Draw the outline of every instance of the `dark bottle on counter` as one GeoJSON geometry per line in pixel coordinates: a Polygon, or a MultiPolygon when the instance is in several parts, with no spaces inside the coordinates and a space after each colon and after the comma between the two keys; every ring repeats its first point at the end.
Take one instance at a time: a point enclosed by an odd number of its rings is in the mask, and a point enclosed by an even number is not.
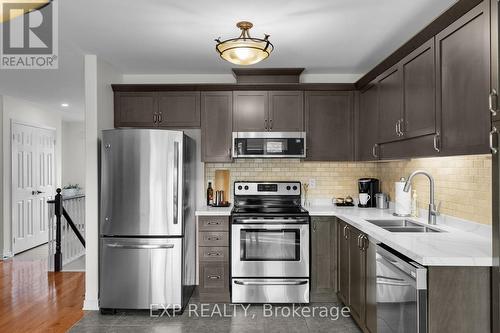
{"type": "Polygon", "coordinates": [[[207,195],[207,205],[209,205],[209,206],[213,204],[213,192],[212,183],[210,182],[208,182],[207,195]]]}

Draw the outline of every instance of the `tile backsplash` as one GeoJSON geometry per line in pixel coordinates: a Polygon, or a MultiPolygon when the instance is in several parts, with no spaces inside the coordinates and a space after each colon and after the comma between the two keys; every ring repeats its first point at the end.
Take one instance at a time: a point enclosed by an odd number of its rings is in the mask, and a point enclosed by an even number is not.
{"type": "MultiPolygon", "coordinates": [[[[357,179],[364,177],[374,177],[380,179],[383,192],[387,192],[393,201],[394,193],[394,183],[401,177],[407,177],[413,170],[422,169],[428,171],[434,176],[436,183],[436,202],[441,202],[441,213],[485,224],[491,224],[491,155],[475,155],[473,156],[464,156],[417,159],[376,163],[370,162],[309,162],[296,159],[242,159],[236,160],[232,163],[205,163],[205,182],[214,179],[215,169],[230,169],[231,184],[236,180],[297,180],[304,183],[314,179],[317,187],[309,189],[309,199],[357,196],[357,179]]],[[[427,208],[429,190],[427,178],[418,175],[414,182],[414,187],[417,191],[420,208],[427,208]]]]}

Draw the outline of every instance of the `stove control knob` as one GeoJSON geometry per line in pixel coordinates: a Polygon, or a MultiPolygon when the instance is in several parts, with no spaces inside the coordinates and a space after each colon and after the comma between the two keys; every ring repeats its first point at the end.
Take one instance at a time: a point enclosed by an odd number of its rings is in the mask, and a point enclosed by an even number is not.
{"type": "Polygon", "coordinates": [[[248,190],[249,188],[246,184],[244,187],[245,190],[248,190]]]}
{"type": "Polygon", "coordinates": [[[289,191],[291,188],[292,187],[288,185],[287,187],[286,185],[286,189],[289,191]]]}
{"type": "Polygon", "coordinates": [[[240,185],[238,186],[238,190],[242,190],[243,187],[240,185]]]}
{"type": "Polygon", "coordinates": [[[294,185],[293,188],[294,192],[295,191],[297,190],[297,186],[294,185]]]}

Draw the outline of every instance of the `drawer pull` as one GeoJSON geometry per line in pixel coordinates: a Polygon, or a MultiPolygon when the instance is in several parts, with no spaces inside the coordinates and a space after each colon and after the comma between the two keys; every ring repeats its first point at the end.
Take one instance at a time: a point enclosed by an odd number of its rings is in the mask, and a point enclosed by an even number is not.
{"type": "Polygon", "coordinates": [[[221,279],[221,276],[219,275],[209,275],[208,278],[213,280],[217,280],[221,279]]]}
{"type": "Polygon", "coordinates": [[[221,239],[220,237],[207,237],[206,239],[210,241],[217,241],[221,239]]]}
{"type": "Polygon", "coordinates": [[[206,224],[208,225],[220,225],[220,222],[218,221],[211,221],[206,224]]]}
{"type": "Polygon", "coordinates": [[[223,255],[219,252],[209,252],[205,255],[210,256],[220,256],[223,255]]]}

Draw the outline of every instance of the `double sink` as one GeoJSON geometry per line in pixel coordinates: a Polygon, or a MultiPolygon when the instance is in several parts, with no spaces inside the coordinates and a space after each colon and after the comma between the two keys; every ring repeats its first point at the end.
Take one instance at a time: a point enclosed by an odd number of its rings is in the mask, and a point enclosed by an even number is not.
{"type": "Polygon", "coordinates": [[[423,233],[436,233],[443,232],[442,230],[436,229],[405,219],[395,219],[393,220],[367,220],[367,222],[371,223],[384,229],[391,232],[405,232],[416,233],[414,232],[423,233]]]}

